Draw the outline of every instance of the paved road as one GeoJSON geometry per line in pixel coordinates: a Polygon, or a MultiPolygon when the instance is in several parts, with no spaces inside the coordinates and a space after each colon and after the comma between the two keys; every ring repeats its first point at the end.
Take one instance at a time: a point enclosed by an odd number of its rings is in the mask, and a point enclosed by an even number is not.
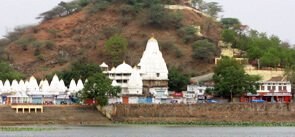
{"type": "Polygon", "coordinates": [[[193,77],[190,79],[195,82],[206,81],[211,80],[213,77],[214,73],[209,73],[201,76],[193,77]]]}

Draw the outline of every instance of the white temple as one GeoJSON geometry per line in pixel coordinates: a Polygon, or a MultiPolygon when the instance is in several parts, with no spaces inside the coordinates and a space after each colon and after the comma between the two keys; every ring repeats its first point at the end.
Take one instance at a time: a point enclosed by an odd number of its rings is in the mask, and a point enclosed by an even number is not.
{"type": "Polygon", "coordinates": [[[133,68],[124,61],[123,63],[119,65],[115,68],[113,67],[110,71],[108,65],[103,62],[100,66],[104,73],[108,75],[111,80],[113,80],[112,85],[115,86],[120,86],[122,89],[121,93],[123,97],[125,95],[131,96],[135,95],[150,96],[150,95],[157,96],[158,93],[162,95],[168,95],[168,71],[166,63],[159,48],[157,40],[153,37],[148,40],[148,41],[144,52],[139,64],[133,68]]]}

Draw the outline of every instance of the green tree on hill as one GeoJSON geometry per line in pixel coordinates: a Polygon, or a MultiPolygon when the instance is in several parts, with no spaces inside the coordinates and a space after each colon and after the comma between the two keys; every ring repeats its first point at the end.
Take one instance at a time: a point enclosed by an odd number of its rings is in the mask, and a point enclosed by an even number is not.
{"type": "Polygon", "coordinates": [[[233,101],[233,97],[241,96],[246,93],[250,92],[251,93],[255,93],[256,91],[257,86],[258,86],[256,82],[260,78],[257,76],[251,76],[245,73],[243,66],[233,59],[232,58],[224,57],[219,62],[214,70],[214,74],[213,79],[215,84],[214,88],[217,95],[230,99],[228,100],[231,102],[233,101]]]}
{"type": "Polygon", "coordinates": [[[234,30],[226,29],[224,31],[223,29],[222,35],[222,39],[224,42],[231,43],[235,45],[236,42],[237,34],[234,30]]]}
{"type": "Polygon", "coordinates": [[[113,63],[115,64],[119,64],[122,60],[123,59],[126,52],[127,52],[128,46],[128,41],[123,37],[119,35],[116,35],[112,37],[106,41],[105,45],[106,49],[106,53],[111,57],[113,63]]]}

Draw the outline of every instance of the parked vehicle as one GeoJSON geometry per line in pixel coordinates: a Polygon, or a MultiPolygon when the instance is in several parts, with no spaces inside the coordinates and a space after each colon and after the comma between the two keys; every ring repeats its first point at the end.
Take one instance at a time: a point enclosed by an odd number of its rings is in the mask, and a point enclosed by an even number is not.
{"type": "Polygon", "coordinates": [[[253,100],[250,102],[255,103],[264,103],[266,101],[262,100],[253,100]]]}
{"type": "Polygon", "coordinates": [[[209,103],[218,103],[218,101],[217,100],[209,99],[206,101],[209,103]]]}

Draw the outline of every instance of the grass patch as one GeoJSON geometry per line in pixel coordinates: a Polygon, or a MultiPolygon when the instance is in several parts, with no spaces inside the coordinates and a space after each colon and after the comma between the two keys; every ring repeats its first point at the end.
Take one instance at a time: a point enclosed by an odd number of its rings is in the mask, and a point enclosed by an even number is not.
{"type": "Polygon", "coordinates": [[[6,131],[10,132],[19,131],[49,131],[56,130],[56,128],[45,128],[31,127],[2,127],[1,126],[0,131],[6,131]]]}

